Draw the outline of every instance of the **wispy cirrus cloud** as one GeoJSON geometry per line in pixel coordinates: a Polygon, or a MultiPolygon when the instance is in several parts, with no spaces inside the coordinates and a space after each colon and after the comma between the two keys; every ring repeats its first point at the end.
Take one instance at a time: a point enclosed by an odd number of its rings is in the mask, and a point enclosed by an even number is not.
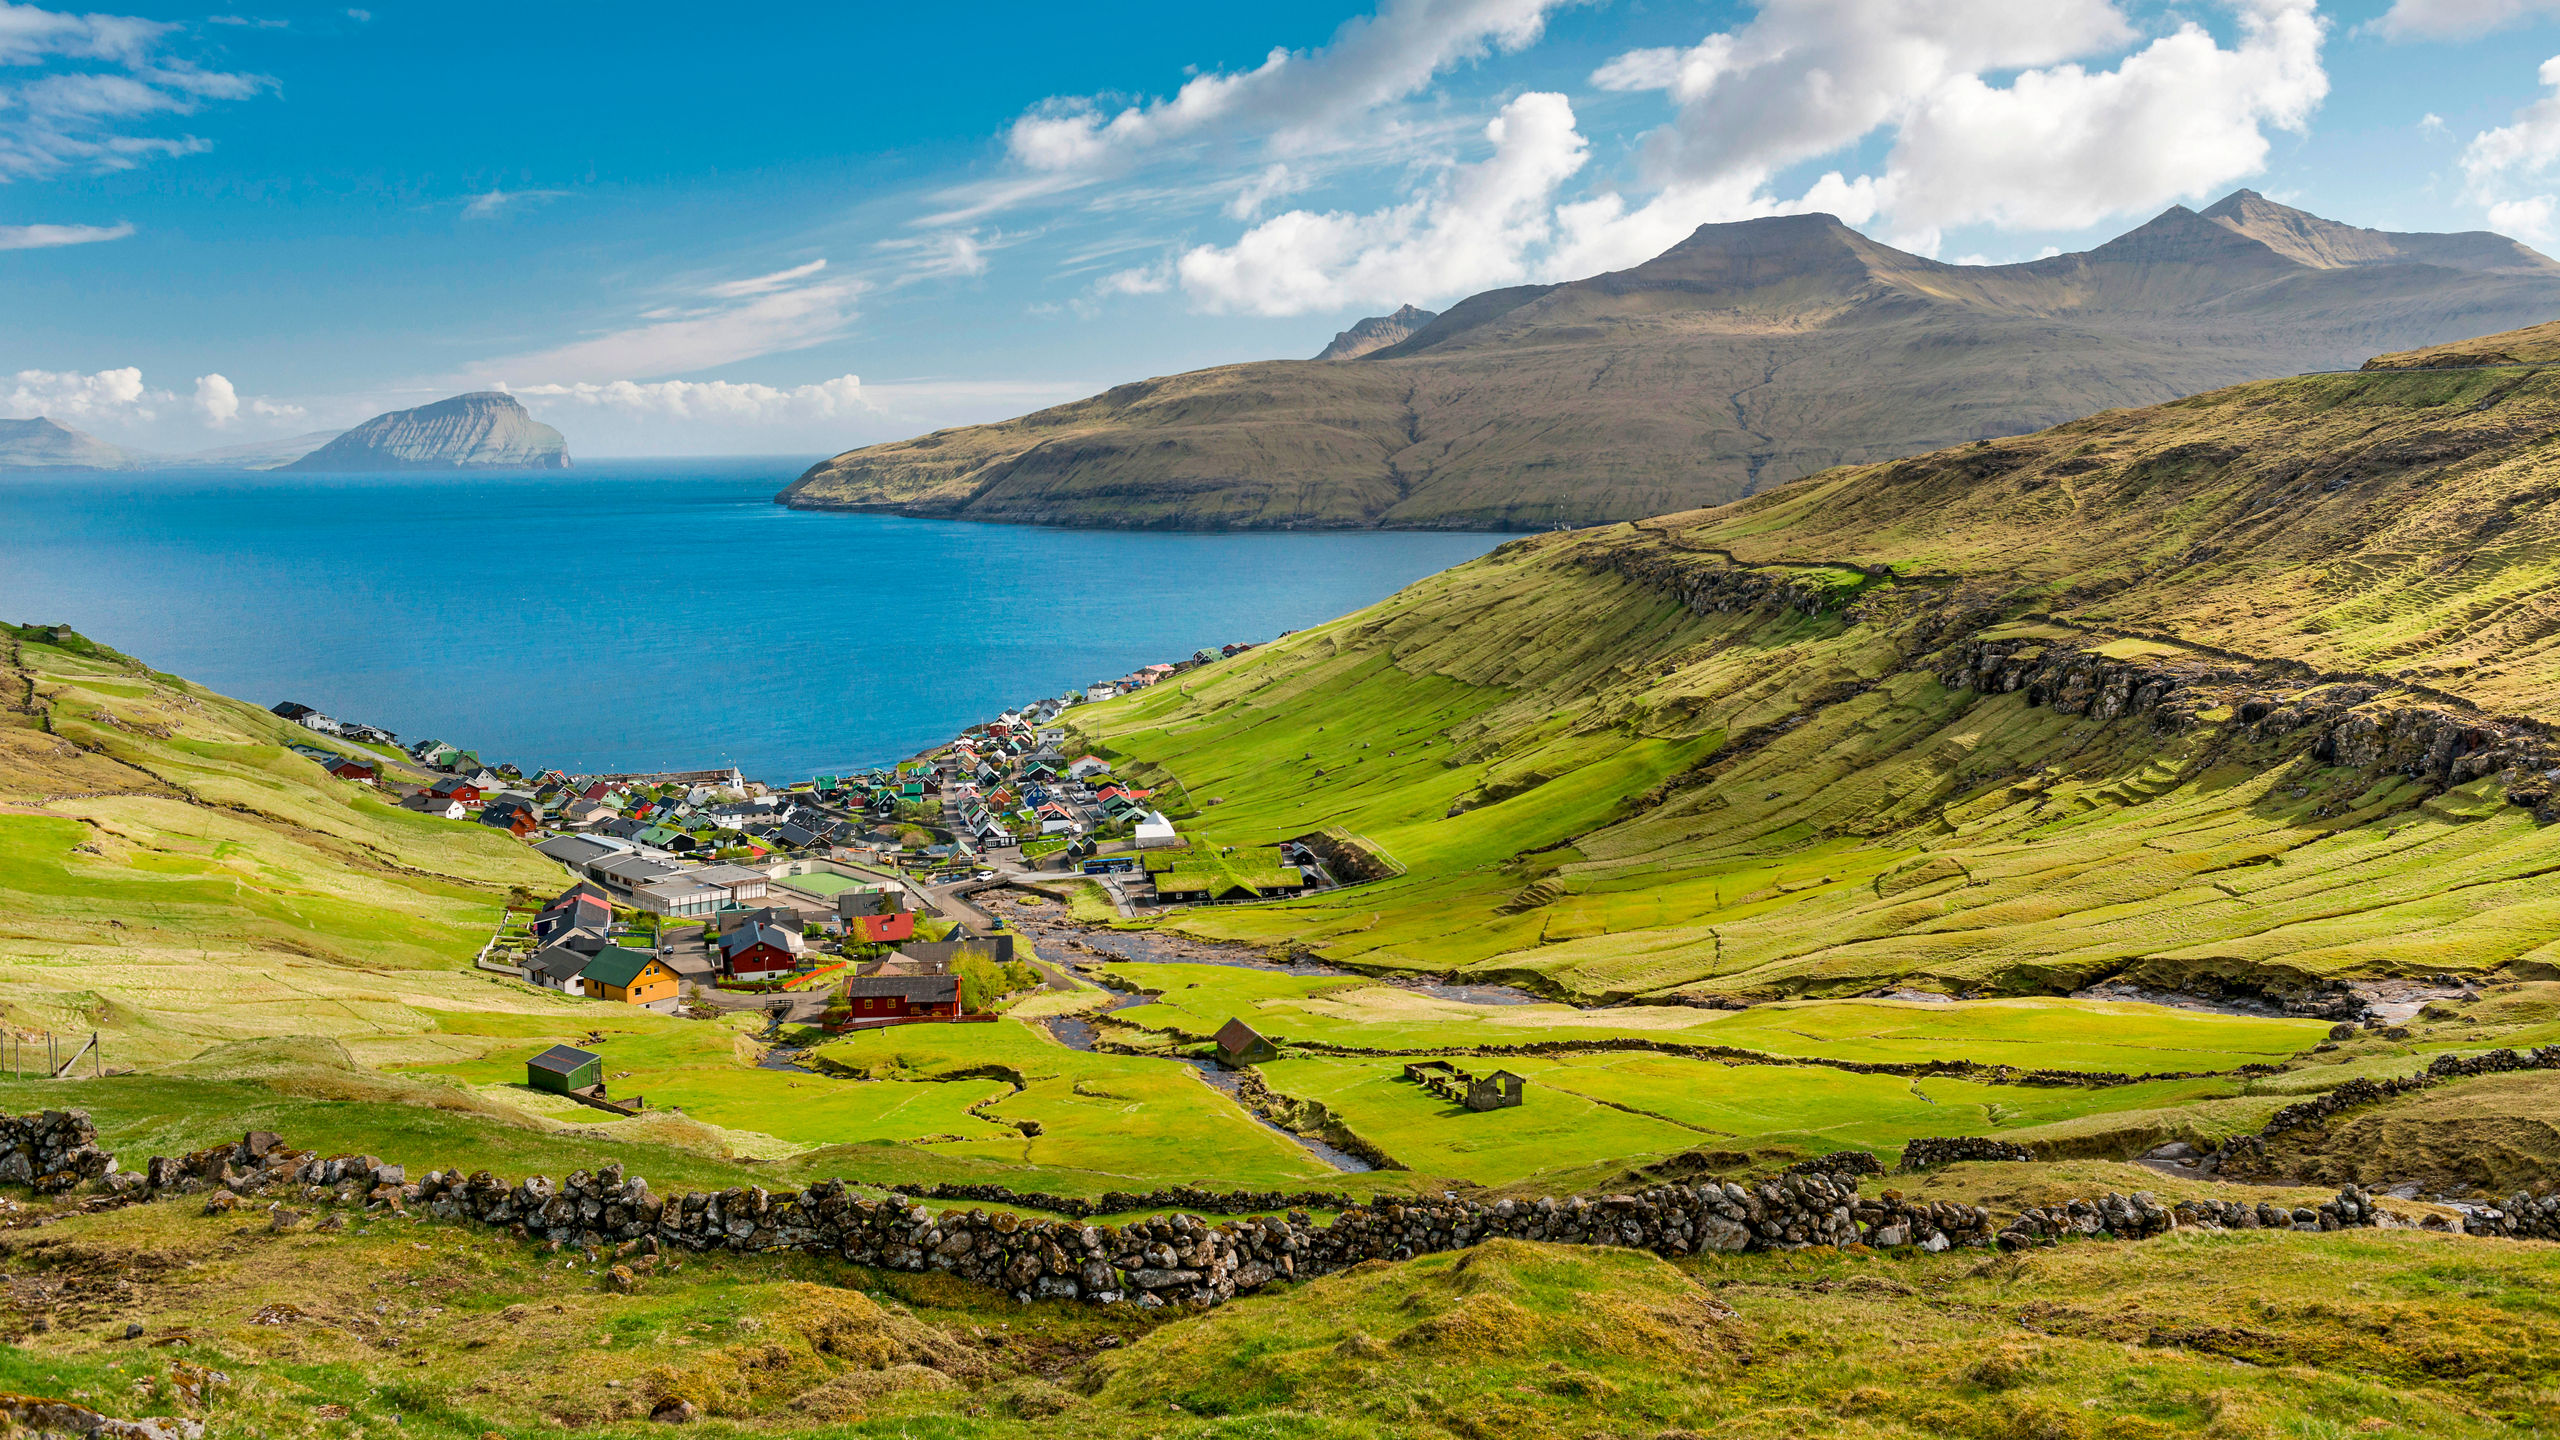
{"type": "Polygon", "coordinates": [[[135,233],[135,226],[121,222],[113,226],[38,224],[0,227],[0,251],[44,249],[106,242],[126,238],[135,233]]]}
{"type": "Polygon", "coordinates": [[[554,189],[532,189],[511,191],[495,187],[487,191],[470,196],[461,207],[461,218],[468,220],[494,220],[512,209],[520,209],[564,196],[570,192],[554,189]]]}
{"type": "Polygon", "coordinates": [[[812,346],[841,337],[858,319],[857,300],[870,287],[858,278],[829,276],[825,259],[743,279],[708,284],[635,316],[636,322],[545,349],[485,361],[467,368],[470,377],[528,388],[539,385],[572,386],[659,379],[812,346]]]}
{"type": "Polygon", "coordinates": [[[212,143],[192,134],[154,133],[152,121],[192,115],[211,102],[244,100],[273,87],[267,77],[206,67],[172,51],[183,31],[178,25],[128,16],[63,12],[0,0],[0,66],[34,71],[30,76],[0,82],[0,181],[38,179],[71,172],[129,169],[155,158],[201,152],[212,143]]]}

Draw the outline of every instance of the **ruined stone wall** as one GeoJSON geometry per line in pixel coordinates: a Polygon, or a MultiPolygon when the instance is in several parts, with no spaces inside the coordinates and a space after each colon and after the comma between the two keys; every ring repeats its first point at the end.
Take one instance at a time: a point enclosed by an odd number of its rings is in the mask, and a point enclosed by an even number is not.
{"type": "Polygon", "coordinates": [[[0,1183],[27,1185],[41,1193],[63,1192],[83,1181],[102,1178],[117,1168],[113,1157],[96,1146],[96,1133],[85,1111],[49,1110],[25,1116],[0,1116],[0,1183]]]}
{"type": "MultiPolygon", "coordinates": [[[[1112,1226],[977,1210],[934,1212],[902,1195],[868,1199],[840,1179],[780,1193],[753,1187],[661,1197],[616,1164],[557,1183],[539,1175],[511,1184],[484,1171],[434,1170],[412,1182],[403,1168],[368,1156],[318,1156],[256,1131],[237,1144],[151,1162],[142,1174],[107,1174],[104,1187],[135,1200],[201,1195],[209,1213],[263,1201],[280,1228],[303,1224],[303,1207],[351,1207],[501,1227],[546,1245],[596,1247],[641,1264],[662,1250],[801,1251],[892,1270],[945,1272],[1026,1299],[1207,1307],[1278,1280],[1312,1278],[1372,1259],[1399,1260],[1501,1238],[1640,1248],[1664,1255],[1849,1246],[1945,1248],[2038,1246],[2073,1237],[2131,1238],[2189,1225],[2270,1224],[2253,1212],[2245,1221],[2193,1204],[2166,1208],[2147,1195],[2111,1195],[2028,1211],[2002,1228],[1980,1206],[1859,1193],[1853,1177],[1798,1172],[1750,1182],[1661,1185],[1631,1194],[1534,1200],[1393,1202],[1347,1208],[1322,1225],[1300,1210],[1219,1223],[1181,1213],[1112,1226]]],[[[2313,1229],[2394,1223],[2352,1186],[2305,1218],[2290,1211],[2284,1223],[2313,1229]]],[[[343,1223],[342,1208],[323,1216],[323,1227],[343,1223]]]]}

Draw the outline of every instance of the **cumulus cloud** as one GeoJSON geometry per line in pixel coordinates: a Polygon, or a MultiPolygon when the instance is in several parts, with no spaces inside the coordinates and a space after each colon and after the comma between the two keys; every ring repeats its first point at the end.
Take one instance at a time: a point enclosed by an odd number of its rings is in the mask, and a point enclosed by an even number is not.
{"type": "Polygon", "coordinates": [[[2560,15],[2560,0],[2396,0],[2392,7],[2369,28],[2393,40],[2461,40],[2560,15]]]}
{"type": "Polygon", "coordinates": [[[111,226],[37,224],[14,226],[0,226],[0,251],[23,250],[72,246],[123,239],[135,233],[135,227],[128,222],[111,226]]]}
{"type": "Polygon", "coordinates": [[[838,419],[869,412],[859,376],[848,374],[830,380],[786,388],[751,383],[670,381],[551,384],[520,387],[512,393],[565,405],[612,411],[636,418],[656,418],[738,424],[767,424],[784,421],[838,419]]]}
{"type": "Polygon", "coordinates": [[[153,419],[151,405],[174,398],[167,393],[147,390],[138,366],[93,372],[22,370],[0,382],[8,388],[0,392],[0,406],[13,418],[47,417],[63,423],[153,419]]]}
{"type": "Polygon", "coordinates": [[[2493,228],[2538,243],[2554,239],[2550,222],[2555,208],[2554,196],[2538,187],[2548,184],[2555,162],[2560,162],[2560,55],[2542,63],[2537,76],[2548,93],[2515,113],[2512,124],[2480,132],[2468,143],[2461,158],[2469,197],[2486,208],[2493,228]]]}
{"type": "Polygon", "coordinates": [[[1304,53],[1275,47],[1254,70],[1201,73],[1170,96],[1112,109],[1099,97],[1055,98],[1016,121],[1007,138],[1009,152],[1021,165],[1040,172],[1106,171],[1158,147],[1224,133],[1249,132],[1288,147],[1352,124],[1381,106],[1413,96],[1444,70],[1496,51],[1518,51],[1541,37],[1546,17],[1567,0],[1387,0],[1375,14],[1345,21],[1322,49],[1304,53]]]}
{"type": "Polygon", "coordinates": [[[777,272],[704,286],[680,301],[643,312],[636,323],[542,350],[483,362],[467,372],[475,379],[553,385],[602,384],[675,375],[816,345],[843,335],[856,320],[856,301],[866,288],[858,279],[827,277],[824,258],[777,272]]]}
{"type": "Polygon", "coordinates": [[[133,17],[59,12],[0,0],[0,65],[37,72],[0,84],[0,181],[48,177],[72,171],[130,169],[155,157],[196,153],[211,143],[195,136],[135,132],[157,117],[193,115],[209,102],[246,99],[271,86],[264,77],[204,68],[166,51],[178,26],[133,17]]]}
{"type": "Polygon", "coordinates": [[[219,428],[229,425],[238,415],[241,407],[240,400],[232,383],[218,372],[196,378],[193,406],[209,425],[219,428]]]}
{"type": "Polygon", "coordinates": [[[1914,248],[1932,249],[1942,229],[1979,222],[2012,229],[2072,229],[2199,195],[2264,168],[2271,128],[2301,132],[2328,91],[2320,55],[2326,27],[2311,0],[2236,0],[2237,43],[2227,48],[2189,21],[2102,69],[2080,63],[2131,44],[2132,31],[2110,0],[2060,0],[2028,8],[1996,0],[1959,0],[1923,8],[1887,0],[1771,0],[1751,22],[1685,49],[1632,51],[1608,62],[1593,77],[1604,89],[1662,91],[1681,108],[1645,145],[1646,176],[1662,188],[1641,208],[1605,196],[1566,220],[1575,244],[1591,254],[1631,255],[1689,223],[1811,208],[1836,208],[1853,223],[1882,217],[1914,248]],[[1789,166],[1844,150],[1889,129],[1893,139],[1878,174],[1823,177],[1811,194],[1788,201],[1769,194],[1770,179],[1789,166]]]}
{"type": "Polygon", "coordinates": [[[1588,150],[1564,95],[1533,91],[1513,99],[1483,131],[1494,148],[1490,158],[1452,170],[1436,192],[1401,205],[1366,213],[1290,211],[1258,224],[1231,246],[1199,245],[1180,256],[1173,269],[1187,296],[1203,309],[1281,316],[1512,283],[1527,277],[1529,253],[1549,240],[1556,189],[1583,166],[1588,150]]]}

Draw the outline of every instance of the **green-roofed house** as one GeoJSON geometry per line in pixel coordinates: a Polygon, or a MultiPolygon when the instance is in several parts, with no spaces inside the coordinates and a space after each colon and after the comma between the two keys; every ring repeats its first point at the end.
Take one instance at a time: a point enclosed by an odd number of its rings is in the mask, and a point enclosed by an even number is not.
{"type": "Polygon", "coordinates": [[[599,951],[579,975],[579,982],[588,996],[627,1004],[672,1009],[679,995],[680,977],[653,954],[620,946],[609,946],[599,951]]]}
{"type": "Polygon", "coordinates": [[[601,1056],[566,1045],[555,1045],[528,1060],[528,1084],[531,1088],[564,1095],[602,1085],[601,1056]]]}

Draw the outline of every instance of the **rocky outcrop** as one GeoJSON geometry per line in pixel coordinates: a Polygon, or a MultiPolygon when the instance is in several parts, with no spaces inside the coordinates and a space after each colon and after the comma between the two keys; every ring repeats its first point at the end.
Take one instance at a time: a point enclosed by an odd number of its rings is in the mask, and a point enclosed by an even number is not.
{"type": "Polygon", "coordinates": [[[1437,314],[1406,303],[1390,315],[1366,317],[1337,335],[1314,359],[1318,361],[1350,360],[1403,342],[1437,318],[1437,314]]]}
{"type": "Polygon", "coordinates": [[[372,418],[281,469],[285,470],[355,472],[468,469],[563,469],[570,465],[562,435],[556,430],[533,419],[513,396],[498,392],[475,392],[372,418]]]}

